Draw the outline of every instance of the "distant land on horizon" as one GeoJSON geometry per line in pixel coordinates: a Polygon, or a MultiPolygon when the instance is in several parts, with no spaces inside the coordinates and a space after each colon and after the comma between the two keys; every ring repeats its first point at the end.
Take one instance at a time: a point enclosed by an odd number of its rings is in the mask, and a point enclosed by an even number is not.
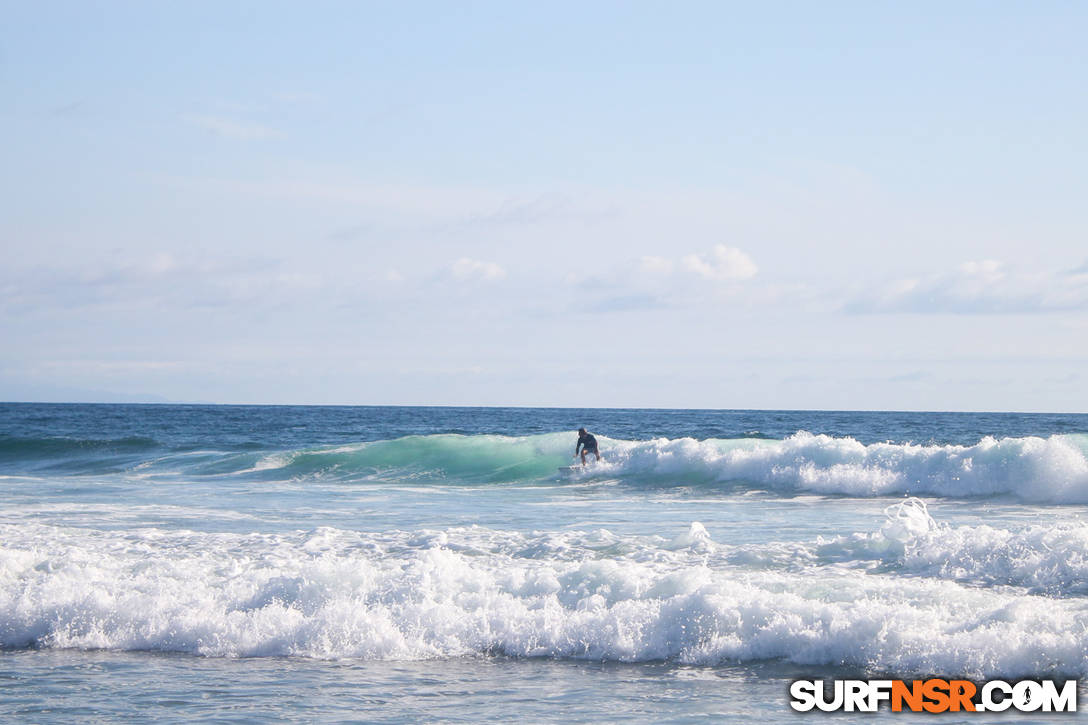
{"type": "MultiPolygon", "coordinates": [[[[145,403],[168,404],[184,404],[188,401],[173,400],[164,396],[147,393],[128,394],[111,391],[58,386],[39,385],[41,386],[21,386],[21,392],[13,395],[11,391],[0,389],[0,397],[4,402],[17,403],[66,403],[79,404],[102,403],[145,403]]],[[[206,400],[197,404],[214,404],[206,400]]]]}

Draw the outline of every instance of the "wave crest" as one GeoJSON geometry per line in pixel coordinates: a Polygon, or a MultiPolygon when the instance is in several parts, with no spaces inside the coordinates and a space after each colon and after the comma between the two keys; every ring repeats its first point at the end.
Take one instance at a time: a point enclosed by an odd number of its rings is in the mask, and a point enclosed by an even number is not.
{"type": "Polygon", "coordinates": [[[752,438],[699,440],[688,438],[631,441],[600,438],[604,462],[559,477],[557,467],[570,464],[575,438],[565,433],[519,436],[438,434],[301,450],[251,451],[160,451],[151,439],[52,443],[0,441],[0,458],[16,471],[24,466],[9,463],[17,457],[30,469],[83,473],[112,472],[120,466],[144,476],[254,476],[269,481],[314,478],[352,482],[420,482],[446,485],[533,482],[564,480],[583,483],[606,480],[637,486],[725,486],[849,496],[929,495],[947,497],[1011,496],[1030,503],[1088,503],[1088,435],[1080,434],[995,439],[987,436],[974,445],[891,443],[864,444],[852,438],[817,435],[801,431],[782,440],[752,438]]]}
{"type": "MultiPolygon", "coordinates": [[[[1008,495],[1033,503],[1088,503],[1088,435],[1066,435],[997,439],[988,436],[972,446],[881,443],[865,445],[853,439],[800,432],[784,440],[738,439],[656,439],[648,441],[626,441],[601,438],[604,462],[571,472],[565,478],[581,483],[607,479],[635,485],[684,486],[726,485],[851,496],[925,495],[960,497],[1008,495]]],[[[525,437],[440,435],[412,437],[330,449],[270,454],[245,471],[274,476],[333,476],[347,479],[422,480],[434,483],[507,483],[556,478],[556,467],[568,463],[573,440],[566,434],[549,434],[525,437]]]]}
{"type": "Polygon", "coordinates": [[[1033,502],[1088,502],[1088,437],[1081,435],[995,439],[988,436],[973,446],[878,443],[866,445],[852,439],[800,432],[782,441],[663,439],[646,442],[617,442],[608,455],[607,471],[617,475],[671,477],[683,482],[742,482],[772,488],[854,496],[909,495],[970,496],[1009,494],[1033,502]]]}
{"type": "Polygon", "coordinates": [[[884,672],[1013,677],[1047,673],[1088,675],[1088,657],[1081,642],[1088,620],[1082,601],[973,587],[942,579],[874,576],[863,569],[826,565],[796,571],[752,570],[722,562],[706,529],[694,524],[685,537],[620,537],[608,532],[548,532],[530,535],[477,528],[371,534],[329,529],[286,535],[146,531],[108,532],[27,525],[2,527],[6,545],[0,552],[0,646],[174,651],[209,656],[302,656],[319,658],[426,659],[486,654],[624,661],[674,660],[698,665],[776,659],[811,665],[843,665],[884,672]]]}

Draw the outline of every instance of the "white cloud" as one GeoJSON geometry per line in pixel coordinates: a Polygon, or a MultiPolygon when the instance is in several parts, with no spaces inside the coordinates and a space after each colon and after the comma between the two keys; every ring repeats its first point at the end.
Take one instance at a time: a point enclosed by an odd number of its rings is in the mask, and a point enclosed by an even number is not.
{"type": "Polygon", "coordinates": [[[649,255],[617,261],[611,266],[589,275],[570,273],[565,278],[568,284],[579,287],[584,298],[576,308],[585,312],[618,312],[668,309],[701,308],[710,300],[719,300],[729,297],[735,305],[739,298],[747,300],[769,300],[799,294],[796,289],[777,286],[730,285],[721,282],[740,282],[750,278],[757,273],[757,266],[746,253],[738,249],[718,245],[702,255],[692,253],[677,259],[655,255],[649,255]]]}
{"type": "Polygon", "coordinates": [[[163,274],[175,269],[178,265],[176,258],[170,252],[160,252],[153,256],[146,266],[149,272],[153,274],[163,274]]]}
{"type": "Polygon", "coordinates": [[[505,278],[507,273],[498,263],[483,261],[464,257],[455,261],[450,267],[450,271],[454,278],[461,281],[483,280],[488,281],[493,281],[505,278]]]}
{"type": "Polygon", "coordinates": [[[216,116],[193,114],[187,114],[182,117],[188,123],[223,137],[247,140],[256,140],[274,138],[282,136],[279,131],[263,125],[246,122],[240,122],[232,119],[216,116]]]}
{"type": "Polygon", "coordinates": [[[179,256],[164,250],[147,255],[105,254],[94,263],[77,266],[61,263],[55,266],[30,268],[0,275],[0,309],[44,310],[78,308],[101,305],[117,309],[137,310],[158,307],[211,307],[248,301],[260,297],[273,300],[282,296],[285,290],[321,290],[323,285],[321,275],[309,273],[257,258],[233,260],[221,260],[179,256]]]}
{"type": "Polygon", "coordinates": [[[670,274],[673,270],[673,261],[666,258],[654,256],[643,256],[640,261],[640,268],[644,271],[654,274],[661,274],[665,275],[670,274]]]}
{"type": "Polygon", "coordinates": [[[589,206],[561,193],[548,193],[534,196],[506,198],[496,205],[471,211],[461,220],[460,225],[477,228],[482,227],[513,225],[532,225],[546,222],[565,221],[588,222],[595,221],[605,217],[607,212],[589,206]]]}
{"type": "Polygon", "coordinates": [[[1029,274],[1009,270],[1005,264],[996,260],[967,261],[950,271],[919,278],[896,280],[851,299],[843,309],[854,313],[977,314],[1014,314],[1054,312],[1088,307],[1088,279],[1067,273],[1029,274]]]}
{"type": "Polygon", "coordinates": [[[737,281],[749,279],[756,275],[758,268],[752,259],[744,252],[739,249],[718,244],[714,247],[709,255],[704,256],[689,254],[682,258],[681,262],[688,270],[703,278],[718,281],[737,281]]]}

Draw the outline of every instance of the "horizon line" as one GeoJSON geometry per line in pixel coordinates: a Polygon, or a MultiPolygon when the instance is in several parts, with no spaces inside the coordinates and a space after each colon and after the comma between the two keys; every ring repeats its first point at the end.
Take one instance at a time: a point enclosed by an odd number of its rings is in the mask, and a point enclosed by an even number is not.
{"type": "Polygon", "coordinates": [[[398,404],[342,403],[231,403],[164,401],[62,401],[0,400],[0,405],[71,405],[148,406],[205,407],[266,407],[357,408],[430,408],[558,410],[668,411],[795,413],[902,413],[925,414],[979,414],[1054,415],[1088,415],[1088,412],[1065,412],[1034,410],[950,410],[900,409],[797,408],[745,408],[641,406],[573,406],[514,404],[499,405],[495,404],[477,405],[469,404],[419,403],[398,404]]]}

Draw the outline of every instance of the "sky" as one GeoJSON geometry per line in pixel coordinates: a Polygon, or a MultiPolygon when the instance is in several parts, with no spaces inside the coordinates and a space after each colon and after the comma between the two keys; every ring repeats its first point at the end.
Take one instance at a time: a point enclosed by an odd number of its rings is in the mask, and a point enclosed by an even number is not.
{"type": "Polygon", "coordinates": [[[1088,5],[1078,2],[457,2],[0,2],[0,246],[0,400],[899,410],[1088,411],[1088,5]]]}

